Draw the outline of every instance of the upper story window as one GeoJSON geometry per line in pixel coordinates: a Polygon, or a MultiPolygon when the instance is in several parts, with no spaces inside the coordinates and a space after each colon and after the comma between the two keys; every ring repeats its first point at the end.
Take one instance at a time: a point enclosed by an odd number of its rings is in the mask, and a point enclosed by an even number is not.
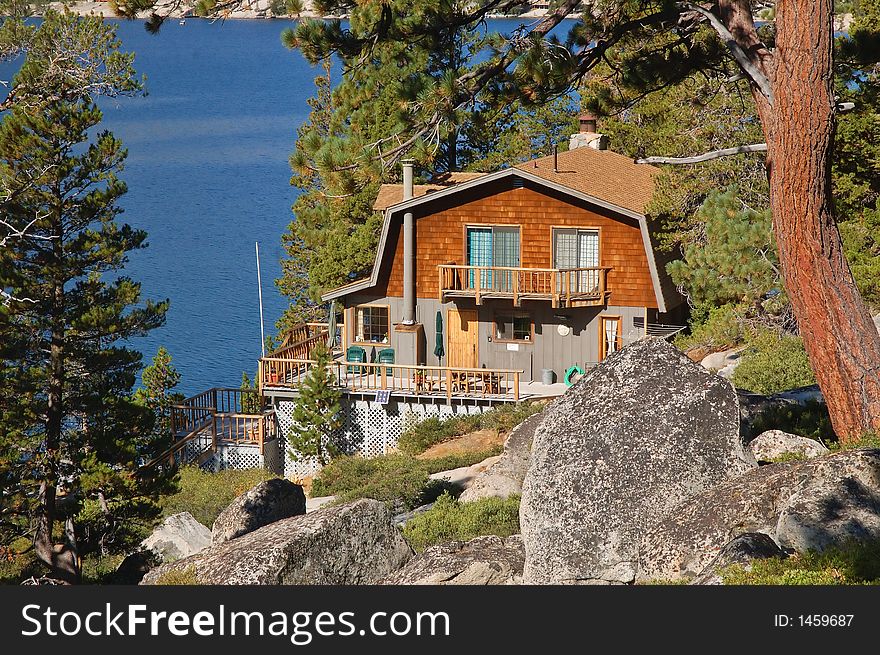
{"type": "Polygon", "coordinates": [[[368,305],[355,307],[355,341],[363,343],[389,343],[389,306],[368,305]]]}
{"type": "MultiPolygon", "coordinates": [[[[467,265],[473,267],[499,267],[516,268],[520,266],[520,227],[482,226],[467,226],[467,265]]],[[[481,289],[492,289],[507,290],[512,287],[512,272],[504,271],[481,270],[479,280],[481,289]]],[[[469,288],[475,288],[477,281],[475,270],[469,270],[468,283],[469,288]]]]}
{"type": "MultiPolygon", "coordinates": [[[[595,229],[561,228],[553,228],[553,268],[564,270],[591,268],[599,268],[599,231],[595,229]]],[[[576,274],[572,273],[567,281],[573,292],[588,293],[598,287],[600,272],[596,271],[580,271],[576,274]]],[[[562,286],[564,278],[560,277],[556,285],[562,286]]]]}

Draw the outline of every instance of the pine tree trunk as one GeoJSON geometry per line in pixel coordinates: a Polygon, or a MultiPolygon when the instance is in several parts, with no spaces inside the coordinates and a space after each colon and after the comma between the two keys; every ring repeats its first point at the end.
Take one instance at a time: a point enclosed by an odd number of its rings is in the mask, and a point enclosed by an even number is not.
{"type": "MultiPolygon", "coordinates": [[[[47,417],[45,439],[46,454],[39,498],[39,504],[34,541],[35,551],[38,558],[51,569],[51,576],[69,583],[77,583],[80,577],[75,544],[56,544],[53,533],[56,521],[58,471],[64,418],[63,403],[64,373],[64,279],[56,279],[53,283],[51,303],[52,313],[50,344],[47,417]]],[[[53,258],[56,271],[62,270],[63,248],[62,231],[59,226],[53,233],[56,237],[53,241],[53,258]]]]}
{"type": "Polygon", "coordinates": [[[813,370],[826,401],[835,432],[844,440],[852,440],[868,430],[880,431],[880,337],[855,284],[854,279],[844,255],[841,238],[831,210],[831,154],[834,126],[834,103],[832,69],[832,0],[781,0],[777,5],[777,40],[774,55],[774,101],[772,109],[761,117],[768,143],[768,170],[773,223],[783,278],[813,370]]]}

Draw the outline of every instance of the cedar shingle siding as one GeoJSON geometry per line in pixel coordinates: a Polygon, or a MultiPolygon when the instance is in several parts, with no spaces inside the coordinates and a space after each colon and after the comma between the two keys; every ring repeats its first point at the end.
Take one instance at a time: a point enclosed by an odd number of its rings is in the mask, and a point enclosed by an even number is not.
{"type": "MultiPolygon", "coordinates": [[[[610,305],[657,308],[657,304],[640,229],[635,220],[603,210],[601,214],[584,203],[526,182],[523,188],[511,188],[511,178],[505,179],[423,205],[416,209],[416,281],[418,298],[436,298],[438,287],[437,265],[444,263],[466,264],[465,247],[465,226],[470,225],[521,225],[521,266],[527,268],[552,268],[551,227],[599,228],[600,232],[600,266],[612,267],[608,277],[608,287],[611,292],[610,305]]],[[[389,233],[376,292],[380,296],[399,297],[403,295],[403,247],[398,220],[389,233]]]]}

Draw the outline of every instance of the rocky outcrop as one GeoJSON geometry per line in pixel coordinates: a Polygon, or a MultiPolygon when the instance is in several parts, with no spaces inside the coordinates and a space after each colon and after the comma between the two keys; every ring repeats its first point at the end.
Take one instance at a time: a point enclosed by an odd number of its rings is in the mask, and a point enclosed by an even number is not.
{"type": "Polygon", "coordinates": [[[779,547],[788,551],[805,552],[845,544],[848,540],[880,539],[880,450],[855,450],[826,455],[812,460],[763,466],[717,486],[682,503],[645,534],[640,551],[639,580],[692,578],[702,572],[724,545],[743,532],[761,532],[771,537],[779,547]]]}
{"type": "Polygon", "coordinates": [[[528,418],[512,430],[505,441],[503,453],[495,463],[477,476],[459,498],[460,502],[469,502],[489,497],[499,497],[503,498],[521,493],[524,479],[528,468],[532,442],[535,432],[543,417],[540,412],[528,418]]]}
{"type": "Polygon", "coordinates": [[[154,584],[170,571],[192,571],[201,584],[259,585],[295,584],[320,585],[372,584],[404,565],[412,556],[412,551],[392,521],[390,510],[384,503],[368,498],[346,504],[323,508],[310,513],[278,521],[235,539],[211,546],[200,553],[153,570],[144,579],[142,584],[154,584]]]}
{"type": "Polygon", "coordinates": [[[434,473],[428,477],[432,480],[441,481],[446,483],[452,491],[459,492],[466,491],[477,477],[484,473],[489,468],[496,464],[501,456],[493,456],[473,465],[434,473]]]}
{"type": "Polygon", "coordinates": [[[648,339],[628,345],[594,368],[547,408],[534,436],[530,465],[524,481],[520,517],[526,555],[524,583],[626,583],[634,581],[639,557],[639,545],[645,532],[683,500],[758,465],[740,438],[738,398],[731,384],[696,364],[664,340],[648,339]]]}
{"type": "Polygon", "coordinates": [[[188,512],[182,512],[168,517],[145,539],[141,542],[138,549],[129,555],[121,562],[112,579],[115,584],[137,584],[148,571],[164,563],[169,563],[196,554],[211,545],[211,531],[199,522],[188,512]]]}
{"type": "Polygon", "coordinates": [[[808,459],[827,454],[830,450],[817,441],[804,437],[787,433],[780,430],[768,430],[757,437],[749,443],[749,447],[758,462],[771,462],[787,456],[793,456],[808,459]]]}
{"type": "Polygon", "coordinates": [[[211,544],[211,531],[205,526],[200,523],[188,512],[182,512],[168,517],[141,544],[142,549],[154,551],[162,562],[169,562],[184,558],[199,552],[211,544]]]}
{"type": "Polygon", "coordinates": [[[236,498],[219,514],[212,527],[212,540],[215,544],[234,539],[274,522],[306,513],[306,499],[302,486],[293,483],[286,479],[274,478],[261,483],[236,498]]]}
{"type": "Polygon", "coordinates": [[[747,533],[740,535],[724,546],[718,554],[702,572],[689,583],[693,585],[723,585],[722,571],[733,565],[739,565],[747,570],[751,570],[751,563],[757,559],[784,558],[785,554],[768,535],[761,533],[747,533]]]}
{"type": "Polygon", "coordinates": [[[382,580],[380,584],[401,585],[503,585],[520,583],[524,564],[524,549],[521,536],[515,535],[507,538],[492,536],[478,537],[467,542],[453,542],[428,548],[424,553],[418,555],[402,568],[382,580]]]}

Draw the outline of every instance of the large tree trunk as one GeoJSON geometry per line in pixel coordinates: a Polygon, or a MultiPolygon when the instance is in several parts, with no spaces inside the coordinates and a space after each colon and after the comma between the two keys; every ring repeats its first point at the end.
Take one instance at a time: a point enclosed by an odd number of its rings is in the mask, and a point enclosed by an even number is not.
{"type": "Polygon", "coordinates": [[[826,401],[835,432],[844,440],[852,440],[868,430],[880,431],[880,336],[858,291],[843,252],[841,238],[831,210],[831,152],[834,128],[834,106],[832,67],[832,0],[780,0],[777,5],[777,39],[772,72],[774,99],[772,108],[758,102],[768,146],[768,170],[773,223],[783,278],[813,370],[826,401]]]}

